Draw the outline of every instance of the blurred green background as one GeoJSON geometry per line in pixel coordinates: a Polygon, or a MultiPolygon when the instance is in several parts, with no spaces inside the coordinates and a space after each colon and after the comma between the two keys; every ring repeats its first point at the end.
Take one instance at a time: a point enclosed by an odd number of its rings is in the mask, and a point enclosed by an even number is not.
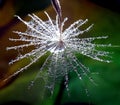
{"type": "MultiPolygon", "coordinates": [[[[43,11],[47,11],[54,20],[55,18],[55,12],[50,4],[50,0],[0,0],[0,105],[10,105],[8,104],[17,105],[62,105],[87,105],[87,103],[93,105],[120,105],[120,47],[112,48],[106,48],[105,50],[113,52],[112,56],[113,62],[109,64],[96,61],[90,59],[86,57],[79,55],[80,60],[91,70],[91,74],[90,74],[98,85],[96,86],[89,81],[88,79],[84,78],[85,88],[79,79],[75,75],[71,73],[71,77],[69,81],[70,94],[69,98],[67,92],[62,83],[57,85],[54,93],[51,97],[49,93],[44,89],[44,83],[42,79],[38,79],[35,83],[34,86],[29,89],[28,88],[30,84],[31,80],[33,80],[39,70],[39,69],[44,61],[44,56],[40,61],[33,65],[27,70],[13,78],[5,82],[3,80],[22,66],[26,63],[26,60],[23,60],[10,66],[8,64],[9,61],[17,56],[18,51],[6,51],[6,46],[13,46],[15,43],[8,40],[9,37],[17,37],[12,31],[16,30],[21,31],[25,31],[26,28],[23,23],[19,22],[20,21],[13,17],[16,13],[25,19],[28,19],[27,14],[30,13],[34,13],[40,17],[41,19],[46,20],[46,18],[43,11]],[[99,74],[92,74],[92,72],[99,72],[99,74]],[[85,89],[88,89],[88,95],[86,94],[85,89]]],[[[120,13],[119,9],[120,5],[120,0],[110,0],[112,1],[106,0],[60,0],[62,8],[63,16],[69,18],[68,22],[66,23],[66,27],[75,21],[79,19],[84,19],[88,18],[89,20],[88,24],[85,25],[85,27],[93,23],[94,27],[89,32],[84,35],[89,36],[104,36],[108,34],[109,38],[105,40],[99,40],[95,43],[102,43],[106,44],[110,43],[113,45],[120,45],[120,13]]]]}

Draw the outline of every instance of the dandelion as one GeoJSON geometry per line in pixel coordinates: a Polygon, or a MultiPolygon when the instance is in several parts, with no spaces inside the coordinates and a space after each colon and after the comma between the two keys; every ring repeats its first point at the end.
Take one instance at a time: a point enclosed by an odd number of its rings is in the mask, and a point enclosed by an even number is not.
{"type": "Polygon", "coordinates": [[[16,41],[14,42],[21,41],[25,42],[27,43],[21,45],[9,47],[7,47],[7,50],[17,50],[26,48],[31,46],[35,46],[36,47],[32,51],[25,54],[21,54],[15,59],[9,62],[9,64],[12,64],[23,59],[28,57],[32,58],[30,63],[20,69],[8,78],[10,78],[14,76],[23,71],[29,67],[43,56],[49,52],[49,54],[46,59],[34,81],[33,82],[38,78],[44,78],[45,84],[46,82],[46,87],[50,89],[53,94],[56,82],[62,78],[66,79],[65,80],[65,85],[67,90],[69,90],[68,85],[69,78],[68,76],[69,72],[72,72],[73,70],[81,81],[83,75],[87,77],[91,82],[94,82],[92,78],[93,77],[88,76],[89,72],[90,74],[89,68],[88,68],[80,62],[76,55],[76,53],[83,55],[98,61],[105,62],[109,63],[111,61],[104,59],[109,56],[109,52],[105,51],[100,51],[95,48],[100,47],[109,47],[112,45],[110,44],[106,45],[102,44],[94,44],[93,41],[97,39],[106,39],[107,37],[108,36],[92,37],[84,38],[80,38],[80,35],[84,34],[84,33],[89,31],[93,25],[93,24],[84,30],[81,30],[80,27],[85,24],[88,20],[89,19],[83,20],[79,20],[70,25],[68,28],[64,29],[64,25],[68,18],[64,18],[62,22],[61,19],[62,15],[61,12],[61,8],[58,0],[52,0],[52,3],[57,13],[56,19],[52,20],[47,12],[45,12],[46,16],[48,17],[48,21],[44,21],[34,14],[29,14],[28,16],[32,19],[29,21],[25,21],[18,16],[16,16],[17,18],[27,26],[27,30],[24,32],[13,31],[20,37],[17,39],[9,38],[10,41],[16,41]],[[46,72],[43,71],[45,70],[46,72]]]}

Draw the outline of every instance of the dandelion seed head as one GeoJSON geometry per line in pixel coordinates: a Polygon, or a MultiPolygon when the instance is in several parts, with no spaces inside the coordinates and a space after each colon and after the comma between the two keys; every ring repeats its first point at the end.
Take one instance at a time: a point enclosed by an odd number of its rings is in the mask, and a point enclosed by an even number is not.
{"type": "Polygon", "coordinates": [[[30,21],[26,21],[17,16],[16,17],[27,26],[27,30],[24,32],[13,31],[20,37],[17,39],[9,38],[9,40],[17,42],[18,41],[28,42],[26,43],[28,44],[23,44],[16,46],[7,47],[7,50],[17,50],[32,46],[36,47],[32,51],[25,54],[20,54],[20,56],[16,57],[17,58],[8,63],[12,64],[25,58],[31,58],[31,62],[27,65],[19,70],[9,77],[7,78],[10,78],[23,71],[29,67],[34,63],[37,61],[48,52],[50,52],[49,56],[47,57],[35,79],[39,78],[43,78],[46,82],[46,87],[51,89],[50,90],[53,92],[55,84],[59,79],[64,78],[65,78],[65,84],[68,91],[68,84],[69,78],[68,76],[69,72],[74,71],[80,80],[82,80],[82,76],[86,76],[93,84],[94,82],[91,76],[90,78],[88,75],[90,72],[89,68],[88,68],[80,62],[76,56],[76,52],[82,55],[98,61],[110,63],[110,60],[106,60],[106,58],[109,58],[109,52],[101,50],[101,51],[96,49],[96,47],[111,47],[110,43],[109,45],[101,44],[97,44],[93,43],[95,39],[100,40],[102,40],[107,38],[107,36],[92,37],[84,38],[80,38],[79,36],[84,33],[89,31],[92,28],[93,24],[92,24],[87,28],[85,30],[81,30],[80,27],[89,21],[87,20],[89,19],[83,20],[81,19],[75,22],[68,27],[69,28],[64,29],[64,25],[68,18],[64,18],[62,22],[60,18],[59,19],[60,14],[57,14],[56,19],[52,20],[47,12],[45,12],[46,16],[48,17],[48,21],[44,21],[34,14],[30,14],[28,15],[31,19],[30,21]],[[43,70],[46,70],[46,74],[45,72],[43,77],[43,70]]]}

